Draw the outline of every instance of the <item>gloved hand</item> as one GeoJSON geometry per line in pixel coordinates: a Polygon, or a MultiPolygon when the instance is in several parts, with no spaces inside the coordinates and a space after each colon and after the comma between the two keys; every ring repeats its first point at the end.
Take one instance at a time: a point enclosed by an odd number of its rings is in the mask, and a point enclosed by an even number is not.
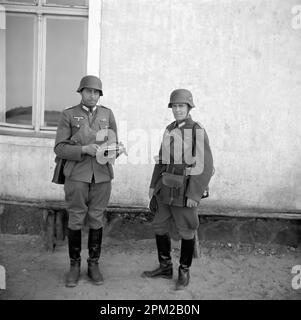
{"type": "Polygon", "coordinates": [[[152,196],[152,197],[149,204],[149,208],[151,212],[155,214],[158,210],[158,204],[155,196],[152,196]]]}

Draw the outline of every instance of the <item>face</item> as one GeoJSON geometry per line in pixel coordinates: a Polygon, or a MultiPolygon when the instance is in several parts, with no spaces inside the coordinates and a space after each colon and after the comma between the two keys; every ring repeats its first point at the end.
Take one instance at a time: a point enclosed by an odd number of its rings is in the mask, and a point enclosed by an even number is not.
{"type": "Polygon", "coordinates": [[[172,110],[175,120],[180,121],[186,119],[189,111],[188,105],[185,103],[175,103],[173,104],[172,105],[172,110]]]}
{"type": "Polygon", "coordinates": [[[81,92],[82,99],[82,103],[86,106],[92,108],[96,105],[99,99],[100,95],[100,94],[99,90],[94,89],[90,88],[84,88],[81,92]]]}

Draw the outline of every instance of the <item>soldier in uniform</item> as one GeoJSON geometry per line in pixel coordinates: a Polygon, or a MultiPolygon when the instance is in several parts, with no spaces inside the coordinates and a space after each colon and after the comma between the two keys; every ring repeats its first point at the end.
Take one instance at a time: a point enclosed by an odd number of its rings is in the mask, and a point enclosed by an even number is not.
{"type": "Polygon", "coordinates": [[[57,131],[54,150],[57,157],[66,160],[63,173],[65,177],[64,189],[69,219],[68,224],[68,243],[70,262],[70,270],[66,277],[66,287],[73,287],[77,285],[80,275],[81,251],[81,230],[85,220],[89,226],[88,243],[88,275],[94,284],[103,284],[103,277],[99,269],[98,261],[100,256],[102,240],[103,220],[103,213],[108,204],[111,191],[111,182],[113,176],[112,162],[102,163],[96,162],[96,154],[100,147],[111,142],[117,142],[117,129],[115,119],[111,109],[97,104],[99,98],[103,95],[101,80],[95,76],[88,75],[82,78],[77,91],[81,96],[81,103],[66,109],[62,112],[57,131]]]}
{"type": "Polygon", "coordinates": [[[191,92],[185,89],[177,89],[171,93],[169,106],[172,110],[175,121],[168,125],[165,131],[158,158],[153,171],[149,192],[152,207],[158,207],[153,222],[153,227],[155,235],[158,254],[159,267],[151,271],[144,271],[142,276],[153,278],[172,278],[173,272],[171,257],[171,248],[170,231],[174,225],[181,239],[180,264],[178,270],[178,278],[176,284],[176,289],[182,289],[188,285],[190,276],[189,269],[192,263],[195,241],[195,234],[199,225],[197,209],[201,199],[208,189],[208,185],[213,172],[213,160],[208,138],[205,129],[191,118],[190,110],[195,107],[191,92]]]}

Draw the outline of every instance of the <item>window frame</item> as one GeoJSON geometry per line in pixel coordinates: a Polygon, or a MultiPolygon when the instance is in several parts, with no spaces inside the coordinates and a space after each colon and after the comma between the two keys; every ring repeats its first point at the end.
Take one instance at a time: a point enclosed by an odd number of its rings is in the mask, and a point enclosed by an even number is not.
{"type": "MultiPolygon", "coordinates": [[[[35,0],[35,3],[22,3],[0,2],[0,6],[4,7],[6,13],[34,14],[34,31],[33,80],[32,124],[28,125],[14,124],[0,121],[0,134],[7,135],[13,135],[47,137],[53,138],[58,127],[50,127],[44,126],[45,100],[46,40],[46,26],[47,16],[67,17],[67,19],[72,17],[87,18],[87,22],[88,26],[87,31],[86,70],[86,74],[91,74],[99,76],[100,72],[100,28],[101,18],[102,0],[86,0],[87,6],[74,6],[51,4],[47,4],[45,0],[35,0]]],[[[4,90],[0,89],[4,95],[3,100],[6,101],[6,86],[4,81],[4,90]]],[[[5,113],[6,103],[4,103],[4,111],[5,113]]]]}

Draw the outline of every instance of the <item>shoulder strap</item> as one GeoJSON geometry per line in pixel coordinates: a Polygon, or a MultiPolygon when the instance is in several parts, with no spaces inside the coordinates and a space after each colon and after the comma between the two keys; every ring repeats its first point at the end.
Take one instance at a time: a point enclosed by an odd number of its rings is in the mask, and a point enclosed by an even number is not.
{"type": "Polygon", "coordinates": [[[71,109],[77,107],[79,105],[74,105],[76,106],[70,106],[65,108],[65,110],[71,109]]]}
{"type": "Polygon", "coordinates": [[[202,128],[200,129],[204,129],[204,127],[199,121],[195,121],[194,125],[192,126],[195,127],[195,125],[198,125],[202,128]]]}
{"type": "Polygon", "coordinates": [[[110,113],[110,109],[105,107],[101,105],[99,107],[99,113],[101,116],[102,117],[107,117],[109,120],[110,113]]]}

